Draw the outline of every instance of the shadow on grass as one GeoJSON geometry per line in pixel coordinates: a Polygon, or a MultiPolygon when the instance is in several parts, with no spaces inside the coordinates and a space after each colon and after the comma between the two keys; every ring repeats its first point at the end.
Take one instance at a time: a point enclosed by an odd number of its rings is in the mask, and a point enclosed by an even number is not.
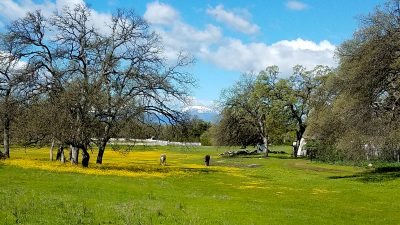
{"type": "Polygon", "coordinates": [[[383,166],[385,167],[380,167],[369,171],[355,174],[351,175],[341,176],[332,176],[328,178],[330,179],[354,179],[354,180],[366,183],[375,183],[388,181],[395,180],[400,178],[400,166],[383,166]]]}
{"type": "Polygon", "coordinates": [[[189,168],[185,167],[163,166],[158,166],[142,164],[137,164],[139,165],[124,166],[110,165],[106,165],[98,166],[97,168],[101,170],[123,170],[133,172],[149,172],[149,173],[153,172],[164,173],[176,172],[195,173],[206,173],[217,172],[208,168],[189,168]]]}
{"type": "Polygon", "coordinates": [[[302,159],[298,157],[295,157],[297,158],[290,156],[292,155],[286,154],[269,154],[268,158],[269,156],[269,158],[284,159],[302,159]]]}
{"type": "Polygon", "coordinates": [[[225,163],[215,162],[217,163],[213,163],[212,166],[217,167],[226,167],[243,168],[256,168],[263,167],[263,165],[259,164],[255,164],[239,163],[235,163],[223,162],[225,163]]]}
{"type": "Polygon", "coordinates": [[[283,153],[277,152],[279,153],[273,152],[268,154],[268,158],[267,156],[266,158],[264,153],[260,153],[247,155],[243,155],[225,156],[221,156],[221,158],[229,159],[242,158],[261,158],[266,159],[270,158],[283,159],[302,159],[302,157],[297,157],[295,158],[290,155],[290,154],[283,153]]]}

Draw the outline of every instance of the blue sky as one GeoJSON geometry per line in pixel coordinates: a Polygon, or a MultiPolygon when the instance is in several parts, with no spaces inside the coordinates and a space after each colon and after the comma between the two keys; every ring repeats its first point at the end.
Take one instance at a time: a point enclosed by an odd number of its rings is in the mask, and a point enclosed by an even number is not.
{"type": "MultiPolygon", "coordinates": [[[[358,25],[358,17],[372,12],[375,7],[384,3],[384,0],[280,0],[256,0],[252,1],[226,0],[173,0],[155,1],[133,0],[86,0],[85,2],[92,8],[95,21],[100,27],[117,8],[128,8],[133,9],[150,23],[152,28],[162,36],[165,47],[165,55],[168,59],[173,60],[178,51],[184,51],[196,58],[196,64],[187,69],[198,79],[198,87],[192,89],[193,105],[205,107],[210,107],[213,101],[218,99],[222,89],[229,87],[239,78],[241,74],[250,71],[257,72],[270,65],[279,65],[281,72],[281,76],[288,76],[293,66],[297,64],[301,64],[311,69],[314,65],[323,64],[334,67],[336,63],[334,56],[335,48],[345,40],[351,38],[358,25]]],[[[0,25],[4,27],[8,22],[25,14],[28,10],[39,9],[48,13],[60,8],[64,5],[72,5],[85,0],[0,0],[0,25]]]]}

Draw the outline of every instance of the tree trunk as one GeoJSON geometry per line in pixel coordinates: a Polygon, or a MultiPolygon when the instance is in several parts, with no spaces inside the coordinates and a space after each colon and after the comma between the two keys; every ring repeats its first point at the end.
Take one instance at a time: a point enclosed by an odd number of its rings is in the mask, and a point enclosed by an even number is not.
{"type": "Polygon", "coordinates": [[[263,142],[265,146],[265,157],[268,157],[268,151],[269,153],[268,144],[268,137],[267,136],[263,136],[263,138],[262,136],[263,142]]]}
{"type": "Polygon", "coordinates": [[[397,161],[399,164],[400,160],[400,150],[398,150],[397,153],[397,161]]]}
{"type": "Polygon", "coordinates": [[[298,156],[299,146],[300,148],[300,143],[306,128],[305,127],[304,125],[300,125],[300,129],[297,131],[296,132],[296,146],[294,148],[294,157],[297,157],[298,156]]]}
{"type": "Polygon", "coordinates": [[[49,154],[50,161],[53,161],[53,151],[55,142],[53,138],[50,150],[50,156],[49,154]]]}
{"type": "Polygon", "coordinates": [[[107,142],[102,140],[103,141],[100,141],[98,152],[98,154],[96,162],[98,164],[102,164],[102,161],[105,149],[107,142]]]}
{"type": "Polygon", "coordinates": [[[60,162],[61,161],[63,163],[67,162],[66,161],[65,158],[64,149],[62,149],[61,154],[60,162]]]}
{"type": "Polygon", "coordinates": [[[61,144],[58,149],[57,153],[56,160],[59,160],[63,163],[65,163],[65,161],[64,148],[62,144],[61,144]]]}
{"type": "Polygon", "coordinates": [[[82,166],[84,167],[88,167],[90,156],[87,150],[86,146],[83,146],[82,149],[82,166]]]}
{"type": "Polygon", "coordinates": [[[265,157],[268,157],[268,136],[265,127],[264,123],[265,121],[265,115],[263,114],[258,120],[258,125],[259,125],[258,129],[260,133],[260,135],[262,139],[262,141],[265,146],[265,157]]]}
{"type": "Polygon", "coordinates": [[[71,164],[78,164],[79,148],[75,146],[71,145],[70,148],[70,156],[71,164]]]}
{"type": "Polygon", "coordinates": [[[294,147],[293,148],[293,155],[296,159],[297,157],[298,151],[300,143],[300,139],[299,141],[297,137],[296,139],[296,143],[294,147]]]}
{"type": "Polygon", "coordinates": [[[72,145],[69,145],[69,161],[71,161],[72,157],[72,145]]]}
{"type": "Polygon", "coordinates": [[[109,139],[109,134],[111,127],[108,123],[105,127],[104,134],[103,138],[100,140],[97,159],[96,162],[98,164],[102,164],[102,161],[104,153],[107,143],[110,138],[109,139]]]}
{"type": "Polygon", "coordinates": [[[7,114],[4,119],[4,137],[3,135],[4,141],[4,156],[5,158],[9,158],[10,156],[10,124],[10,120],[7,114]]]}

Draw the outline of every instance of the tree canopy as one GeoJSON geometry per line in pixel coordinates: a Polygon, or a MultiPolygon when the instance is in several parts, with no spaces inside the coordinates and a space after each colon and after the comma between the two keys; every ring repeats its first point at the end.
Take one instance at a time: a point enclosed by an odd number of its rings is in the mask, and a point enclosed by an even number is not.
{"type": "MultiPolygon", "coordinates": [[[[279,68],[275,66],[268,67],[257,75],[251,74],[245,74],[240,81],[231,88],[225,91],[222,97],[223,114],[221,114],[220,131],[217,135],[224,144],[240,144],[246,146],[248,145],[263,144],[268,148],[271,140],[278,142],[279,138],[286,137],[288,133],[295,132],[296,136],[289,137],[288,143],[292,143],[290,139],[297,140],[298,145],[307,127],[307,121],[311,108],[311,103],[317,92],[317,88],[320,82],[320,77],[330,73],[330,69],[323,66],[318,66],[310,71],[299,65],[293,68],[293,75],[286,79],[282,78],[278,78],[279,72],[279,68]]],[[[297,148],[295,148],[294,156],[297,156],[297,148]]]]}

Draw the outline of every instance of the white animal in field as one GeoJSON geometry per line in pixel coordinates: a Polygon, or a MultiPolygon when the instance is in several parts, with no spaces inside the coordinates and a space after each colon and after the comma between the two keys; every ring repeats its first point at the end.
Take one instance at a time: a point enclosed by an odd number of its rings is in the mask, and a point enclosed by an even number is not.
{"type": "Polygon", "coordinates": [[[165,166],[166,164],[166,157],[167,159],[166,154],[161,154],[160,157],[160,165],[161,165],[165,166]]]}

